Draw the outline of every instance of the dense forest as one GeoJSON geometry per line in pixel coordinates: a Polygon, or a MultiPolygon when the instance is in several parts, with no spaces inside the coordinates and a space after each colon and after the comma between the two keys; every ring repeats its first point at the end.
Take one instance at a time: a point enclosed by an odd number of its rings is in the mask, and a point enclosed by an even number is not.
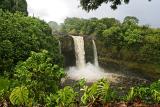
{"type": "MultiPolygon", "coordinates": [[[[148,106],[159,107],[160,99],[160,76],[160,28],[153,28],[147,25],[139,25],[139,21],[136,17],[128,16],[121,23],[119,20],[112,18],[104,18],[100,19],[94,18],[89,19],[75,18],[66,18],[64,22],[60,25],[53,21],[48,23],[35,17],[28,16],[27,7],[27,2],[24,0],[1,0],[0,3],[0,107],[78,107],[82,106],[95,107],[122,107],[123,105],[128,106],[148,106]],[[88,37],[96,41],[98,53],[98,58],[100,65],[105,68],[115,68],[115,70],[122,70],[127,69],[128,72],[138,72],[150,81],[145,84],[141,84],[134,87],[130,87],[124,93],[120,85],[120,87],[113,88],[110,83],[104,79],[101,79],[89,85],[85,79],[79,80],[70,85],[62,85],[61,79],[66,78],[67,74],[65,71],[64,63],[65,57],[60,51],[60,46],[59,42],[67,36],[71,35],[88,37]]],[[[86,10],[91,9],[86,6],[86,10]]],[[[128,0],[124,1],[128,4],[128,0]]],[[[104,3],[107,0],[103,0],[104,3]]],[[[69,41],[65,41],[69,44],[69,41]]]]}

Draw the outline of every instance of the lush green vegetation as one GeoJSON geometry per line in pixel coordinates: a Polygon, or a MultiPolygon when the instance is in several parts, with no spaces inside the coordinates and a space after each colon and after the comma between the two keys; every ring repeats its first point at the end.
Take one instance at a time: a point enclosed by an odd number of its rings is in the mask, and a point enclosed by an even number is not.
{"type": "Polygon", "coordinates": [[[2,74],[10,72],[12,73],[17,62],[25,60],[29,57],[31,51],[39,52],[39,51],[43,49],[47,50],[52,58],[53,63],[55,63],[61,66],[63,61],[61,56],[59,54],[58,46],[58,42],[56,38],[52,36],[51,31],[51,30],[48,25],[43,21],[40,20],[36,18],[27,17],[23,15],[24,14],[18,12],[13,14],[9,12],[3,12],[1,9],[0,12],[0,24],[1,22],[0,29],[0,73],[2,74]]]}
{"type": "Polygon", "coordinates": [[[67,18],[64,23],[63,25],[62,23],[61,32],[70,34],[75,35],[82,35],[82,36],[86,35],[90,36],[88,35],[97,35],[101,34],[103,30],[107,29],[113,26],[117,26],[121,23],[119,21],[113,18],[104,18],[99,20],[96,18],[87,19],[73,18],[67,18]]]}
{"type": "Polygon", "coordinates": [[[16,79],[18,80],[18,84],[23,85],[28,88],[31,97],[34,98],[35,101],[38,101],[38,103],[42,103],[44,102],[44,98],[52,92],[53,93],[57,91],[60,83],[60,79],[65,76],[64,75],[63,69],[62,69],[57,65],[53,65],[52,63],[52,59],[47,56],[49,56],[47,51],[43,51],[42,53],[38,53],[32,52],[31,57],[29,57],[26,61],[21,63],[16,66],[14,75],[15,77],[15,81],[16,79]]]}
{"type": "MultiPolygon", "coordinates": [[[[117,93],[116,89],[111,89],[109,83],[105,81],[107,80],[102,79],[94,83],[90,86],[86,85],[86,84],[83,78],[82,80],[78,81],[77,82],[73,87],[67,86],[62,89],[61,89],[56,92],[49,92],[47,95],[47,92],[41,90],[41,91],[37,89],[37,90],[39,94],[39,99],[36,100],[34,94],[35,96],[35,91],[33,94],[31,90],[30,90],[28,86],[19,86],[15,87],[12,91],[8,92],[9,97],[9,101],[7,101],[12,103],[7,103],[11,106],[14,105],[31,107],[36,105],[39,104],[42,106],[46,106],[48,107],[52,106],[59,107],[77,107],[81,105],[94,106],[92,107],[103,106],[117,106],[121,104],[122,103],[129,106],[144,106],[149,105],[154,106],[158,106],[158,105],[160,101],[160,81],[155,82],[149,85],[143,86],[132,87],[126,94],[122,95],[117,93]],[[43,102],[42,100],[41,98],[43,98],[43,102]],[[40,101],[39,103],[36,101],[40,101]]],[[[0,94],[1,102],[2,100],[4,105],[5,104],[5,100],[8,99],[2,90],[0,94]]]]}
{"type": "Polygon", "coordinates": [[[0,3],[0,8],[4,10],[2,11],[9,11],[13,13],[15,13],[17,11],[23,12],[26,16],[28,14],[27,9],[27,4],[26,0],[1,0],[0,3]]]}
{"type": "Polygon", "coordinates": [[[43,105],[47,104],[47,98],[51,93],[55,93],[59,90],[61,78],[65,76],[63,69],[63,57],[59,53],[59,46],[58,42],[57,37],[53,36],[51,29],[47,23],[37,18],[26,16],[28,12],[27,11],[27,5],[25,0],[2,0],[0,3],[0,43],[0,106],[28,106],[39,105],[37,104],[43,105]]]}
{"type": "MultiPolygon", "coordinates": [[[[126,17],[122,23],[114,18],[108,18],[98,19],[94,18],[90,19],[67,18],[64,23],[60,26],[55,22],[51,22],[47,23],[37,18],[27,16],[27,5],[25,0],[1,0],[0,3],[0,106],[7,107],[31,107],[35,106],[50,107],[73,107],[83,105],[95,107],[102,106],[117,106],[118,102],[124,101],[126,105],[143,104],[143,106],[152,104],[151,105],[155,106],[160,103],[160,81],[157,80],[149,85],[133,87],[127,93],[123,95],[116,89],[112,89],[106,80],[102,79],[89,86],[86,83],[85,79],[79,80],[72,86],[61,87],[61,79],[66,75],[63,69],[63,57],[59,51],[58,35],[63,34],[87,36],[90,36],[97,39],[99,56],[99,60],[101,63],[110,61],[115,62],[119,61],[124,63],[129,62],[128,66],[133,66],[133,64],[144,65],[150,65],[152,73],[155,73],[158,78],[160,59],[160,29],[151,28],[148,26],[138,26],[138,19],[134,17],[126,17]],[[152,70],[156,68],[156,71],[152,70]]],[[[121,3],[109,0],[113,3],[113,8],[121,3]]],[[[94,8],[86,8],[86,10],[95,9],[99,6],[97,4],[94,8]]],[[[100,2],[100,4],[106,0],[100,2]]]]}

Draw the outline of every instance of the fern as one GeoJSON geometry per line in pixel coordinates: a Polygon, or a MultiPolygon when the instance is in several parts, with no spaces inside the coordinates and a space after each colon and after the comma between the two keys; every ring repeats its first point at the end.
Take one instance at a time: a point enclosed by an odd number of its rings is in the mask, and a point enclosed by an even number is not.
{"type": "Polygon", "coordinates": [[[18,105],[18,106],[27,104],[29,91],[28,90],[26,87],[22,86],[23,87],[17,87],[14,89],[13,90],[11,93],[10,97],[9,98],[12,104],[14,105],[18,105]]]}

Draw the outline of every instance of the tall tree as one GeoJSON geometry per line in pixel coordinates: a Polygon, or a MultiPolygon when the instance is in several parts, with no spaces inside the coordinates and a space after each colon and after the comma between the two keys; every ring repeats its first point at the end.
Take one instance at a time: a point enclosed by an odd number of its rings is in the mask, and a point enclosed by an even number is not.
{"type": "Polygon", "coordinates": [[[138,24],[139,23],[139,19],[133,16],[127,16],[126,18],[125,16],[123,23],[138,24]]]}
{"type": "MultiPolygon", "coordinates": [[[[110,3],[111,3],[111,6],[109,6],[113,9],[117,9],[117,6],[122,4],[123,3],[128,4],[130,0],[80,0],[80,4],[84,10],[88,11],[97,9],[98,7],[102,5],[102,3],[107,3],[105,4],[110,3]]],[[[152,0],[147,0],[150,1],[152,0]]]]}
{"type": "Polygon", "coordinates": [[[15,13],[17,11],[23,12],[24,14],[28,15],[27,8],[27,4],[26,0],[0,0],[0,8],[5,11],[7,10],[13,13],[15,13]]]}
{"type": "Polygon", "coordinates": [[[50,27],[49,27],[47,23],[36,18],[27,17],[18,12],[15,14],[8,12],[3,12],[1,9],[0,12],[0,74],[6,72],[12,72],[17,62],[22,61],[27,59],[31,51],[39,52],[42,48],[43,49],[47,50],[53,59],[53,63],[60,64],[61,62],[62,61],[59,54],[58,42],[56,38],[52,36],[50,27]]]}
{"type": "Polygon", "coordinates": [[[57,23],[58,22],[51,21],[49,22],[48,23],[48,24],[52,30],[52,34],[55,34],[59,31],[60,27],[57,23]]]}

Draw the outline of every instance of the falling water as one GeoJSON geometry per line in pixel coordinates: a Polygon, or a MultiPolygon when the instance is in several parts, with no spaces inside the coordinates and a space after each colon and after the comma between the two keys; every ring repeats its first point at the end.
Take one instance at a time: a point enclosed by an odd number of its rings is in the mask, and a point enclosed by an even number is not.
{"type": "Polygon", "coordinates": [[[75,50],[76,58],[76,65],[78,68],[82,68],[85,67],[85,62],[86,64],[85,59],[85,54],[84,45],[84,41],[82,36],[72,36],[72,37],[74,41],[75,50]]]}
{"type": "Polygon", "coordinates": [[[79,36],[72,36],[74,43],[75,50],[76,62],[76,66],[69,67],[69,70],[68,68],[66,72],[67,74],[67,78],[66,78],[61,82],[65,82],[67,80],[79,80],[83,78],[88,82],[94,82],[98,80],[103,78],[111,82],[119,82],[119,78],[123,76],[123,77],[125,76],[117,74],[111,73],[110,73],[100,67],[98,62],[98,58],[96,45],[94,40],[92,40],[94,53],[94,64],[89,63],[85,63],[86,61],[85,62],[85,57],[84,42],[83,37],[79,36]]]}
{"type": "Polygon", "coordinates": [[[93,43],[94,52],[94,56],[95,64],[87,63],[86,65],[85,61],[85,57],[84,42],[83,37],[79,36],[72,36],[72,37],[74,41],[75,52],[76,60],[76,66],[72,67],[69,68],[67,72],[67,74],[70,79],[77,80],[84,78],[85,78],[87,82],[93,82],[98,80],[102,78],[106,78],[111,81],[113,81],[116,79],[111,77],[113,77],[111,73],[106,73],[103,69],[98,66],[98,59],[96,45],[94,40],[92,41],[93,43]]]}
{"type": "Polygon", "coordinates": [[[97,50],[96,45],[94,40],[92,40],[93,45],[94,57],[94,65],[98,67],[99,66],[98,59],[97,50]]]}

